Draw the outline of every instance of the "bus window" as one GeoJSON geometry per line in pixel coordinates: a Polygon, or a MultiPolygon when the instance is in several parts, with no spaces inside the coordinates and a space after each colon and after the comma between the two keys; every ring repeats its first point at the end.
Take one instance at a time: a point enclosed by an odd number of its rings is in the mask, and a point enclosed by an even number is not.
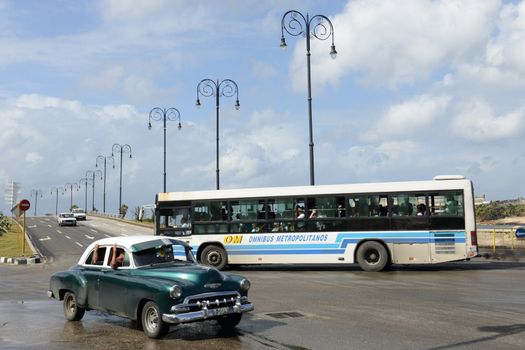
{"type": "Polygon", "coordinates": [[[424,208],[426,207],[425,202],[426,204],[425,195],[423,194],[397,194],[391,196],[392,202],[392,216],[412,216],[425,215],[425,211],[424,208]]]}
{"type": "Polygon", "coordinates": [[[232,215],[232,220],[253,221],[257,220],[258,214],[260,211],[261,207],[264,208],[264,201],[254,200],[251,199],[247,200],[232,201],[230,202],[232,215]]]}
{"type": "Polygon", "coordinates": [[[170,227],[181,228],[191,228],[190,212],[190,208],[174,208],[171,216],[169,216],[169,225],[170,227]]]}
{"type": "Polygon", "coordinates": [[[447,193],[433,193],[429,194],[430,214],[433,215],[463,216],[463,196],[461,192],[451,192],[447,193]]]}

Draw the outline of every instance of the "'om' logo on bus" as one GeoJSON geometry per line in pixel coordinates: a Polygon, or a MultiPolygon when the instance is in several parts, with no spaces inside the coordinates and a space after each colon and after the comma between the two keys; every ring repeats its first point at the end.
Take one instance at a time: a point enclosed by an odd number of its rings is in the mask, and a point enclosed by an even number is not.
{"type": "Polygon", "coordinates": [[[225,236],[224,239],[224,243],[227,244],[238,244],[242,243],[243,236],[241,235],[236,235],[234,236],[225,236]]]}

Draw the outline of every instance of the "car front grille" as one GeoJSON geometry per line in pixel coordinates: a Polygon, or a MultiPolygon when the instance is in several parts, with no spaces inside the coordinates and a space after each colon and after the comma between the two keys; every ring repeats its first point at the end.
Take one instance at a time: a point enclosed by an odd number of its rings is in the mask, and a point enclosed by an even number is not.
{"type": "Polygon", "coordinates": [[[183,303],[176,305],[175,310],[181,312],[196,311],[200,310],[204,308],[208,309],[212,309],[222,307],[234,306],[241,301],[240,293],[233,291],[230,292],[213,292],[200,294],[186,297],[183,303]]]}

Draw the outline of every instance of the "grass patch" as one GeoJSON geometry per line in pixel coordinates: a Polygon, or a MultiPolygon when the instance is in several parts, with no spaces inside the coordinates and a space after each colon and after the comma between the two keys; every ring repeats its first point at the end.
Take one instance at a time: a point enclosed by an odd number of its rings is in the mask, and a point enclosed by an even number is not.
{"type": "Polygon", "coordinates": [[[34,255],[26,240],[25,249],[25,253],[23,253],[22,244],[22,234],[21,230],[16,221],[12,220],[12,224],[9,232],[0,235],[0,257],[6,257],[10,258],[17,257],[28,257],[34,255]]]}

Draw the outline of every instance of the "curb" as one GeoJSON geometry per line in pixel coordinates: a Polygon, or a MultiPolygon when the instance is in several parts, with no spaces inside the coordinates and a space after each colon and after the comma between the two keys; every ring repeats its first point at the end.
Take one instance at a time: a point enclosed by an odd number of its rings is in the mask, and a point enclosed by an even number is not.
{"type": "Polygon", "coordinates": [[[33,264],[40,263],[42,260],[40,256],[31,256],[33,257],[25,258],[20,258],[22,257],[14,258],[0,257],[0,263],[6,264],[21,265],[33,264]]]}

